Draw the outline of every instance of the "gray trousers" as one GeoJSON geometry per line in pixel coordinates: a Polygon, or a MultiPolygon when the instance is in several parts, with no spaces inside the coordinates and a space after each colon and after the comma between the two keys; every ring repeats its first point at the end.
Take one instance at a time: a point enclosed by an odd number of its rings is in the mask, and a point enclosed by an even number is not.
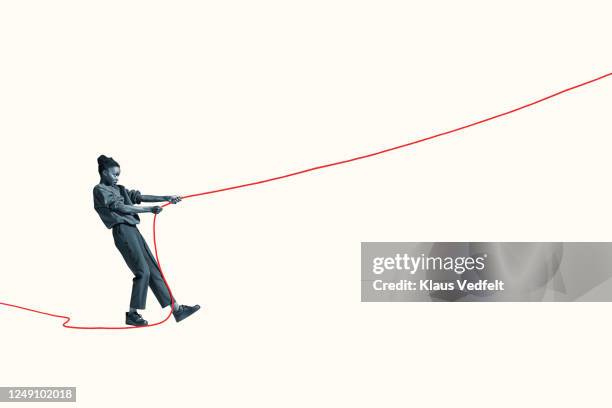
{"type": "Polygon", "coordinates": [[[148,287],[151,288],[162,308],[171,304],[171,300],[169,291],[163,279],[158,265],[155,258],[137,227],[132,225],[122,223],[112,226],[113,234],[115,245],[122,255],[126,263],[134,274],[130,304],[130,308],[141,309],[145,309],[148,287]]]}

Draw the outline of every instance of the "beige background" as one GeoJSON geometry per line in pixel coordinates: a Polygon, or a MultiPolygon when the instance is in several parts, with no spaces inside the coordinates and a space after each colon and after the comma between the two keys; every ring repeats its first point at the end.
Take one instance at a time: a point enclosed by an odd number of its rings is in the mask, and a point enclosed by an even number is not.
{"type": "MultiPolygon", "coordinates": [[[[196,317],[152,329],[110,333],[63,330],[60,320],[0,307],[1,333],[0,385],[77,385],[79,406],[214,407],[415,406],[501,407],[532,406],[607,406],[610,358],[609,304],[360,304],[360,241],[609,241],[612,78],[509,117],[388,155],[274,183],[186,201],[161,213],[158,225],[161,262],[179,301],[204,305],[196,317]]],[[[101,153],[114,156],[122,166],[121,184],[152,194],[188,194],[260,179],[397,145],[494,114],[611,71],[609,4],[603,1],[428,2],[327,0],[304,2],[270,1],[163,2],[157,1],[4,1],[0,6],[0,133],[2,137],[2,278],[0,300],[72,316],[74,324],[122,324],[132,276],[92,207],[91,189],[98,181],[95,158],[101,153]]],[[[145,317],[152,321],[163,315],[151,293],[145,317]]],[[[151,244],[151,215],[144,215],[141,230],[151,244]]]]}

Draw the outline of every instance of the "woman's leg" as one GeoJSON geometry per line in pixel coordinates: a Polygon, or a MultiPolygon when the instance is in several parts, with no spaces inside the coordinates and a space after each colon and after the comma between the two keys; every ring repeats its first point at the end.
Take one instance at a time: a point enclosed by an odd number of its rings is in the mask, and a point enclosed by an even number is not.
{"type": "Polygon", "coordinates": [[[150,277],[150,271],[148,263],[145,258],[140,240],[140,234],[136,227],[125,224],[120,224],[113,227],[113,235],[116,246],[134,275],[131,295],[130,306],[131,309],[145,309],[146,305],[146,300],[150,277]]]}
{"type": "MultiPolygon", "coordinates": [[[[139,236],[143,250],[143,255],[150,271],[149,285],[162,308],[171,305],[171,297],[170,292],[162,277],[160,269],[154,256],[144,238],[139,231],[139,236]]],[[[175,307],[178,307],[179,305],[175,297],[174,300],[175,307]]]]}
{"type": "MultiPolygon", "coordinates": [[[[150,277],[149,284],[153,292],[157,298],[162,308],[171,304],[171,296],[170,291],[163,279],[160,269],[154,256],[143,237],[140,235],[145,255],[150,271],[150,277]]],[[[179,304],[173,296],[174,302],[172,312],[176,321],[179,322],[187,318],[200,309],[200,305],[189,306],[179,304]]]]}

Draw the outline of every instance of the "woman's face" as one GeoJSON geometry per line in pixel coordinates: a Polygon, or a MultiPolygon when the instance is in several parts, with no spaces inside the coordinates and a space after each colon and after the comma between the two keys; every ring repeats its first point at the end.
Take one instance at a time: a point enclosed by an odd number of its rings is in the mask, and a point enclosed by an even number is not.
{"type": "Polygon", "coordinates": [[[108,184],[115,185],[117,184],[120,173],[120,168],[116,166],[114,166],[107,169],[102,172],[103,180],[104,182],[108,184]]]}

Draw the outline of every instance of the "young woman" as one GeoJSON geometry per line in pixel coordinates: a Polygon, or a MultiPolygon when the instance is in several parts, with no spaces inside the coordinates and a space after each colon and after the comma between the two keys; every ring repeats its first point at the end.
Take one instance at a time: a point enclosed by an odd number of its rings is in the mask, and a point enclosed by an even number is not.
{"type": "MultiPolygon", "coordinates": [[[[149,323],[138,313],[138,309],[145,309],[148,287],[150,287],[162,307],[171,305],[171,299],[169,291],[166,286],[155,258],[136,226],[140,221],[138,214],[150,212],[158,214],[164,209],[159,206],[150,206],[142,207],[134,205],[144,202],[161,202],[168,201],[175,204],[182,200],[180,196],[164,196],[144,195],[136,190],[129,190],[117,183],[120,173],[120,166],[113,158],[102,155],[97,158],[100,183],[93,188],[94,208],[107,228],[112,229],[115,245],[134,274],[129,312],[126,312],[126,325],[144,326],[149,323]]],[[[174,301],[173,317],[179,322],[197,311],[200,305],[191,306],[181,305],[174,301]]]]}

